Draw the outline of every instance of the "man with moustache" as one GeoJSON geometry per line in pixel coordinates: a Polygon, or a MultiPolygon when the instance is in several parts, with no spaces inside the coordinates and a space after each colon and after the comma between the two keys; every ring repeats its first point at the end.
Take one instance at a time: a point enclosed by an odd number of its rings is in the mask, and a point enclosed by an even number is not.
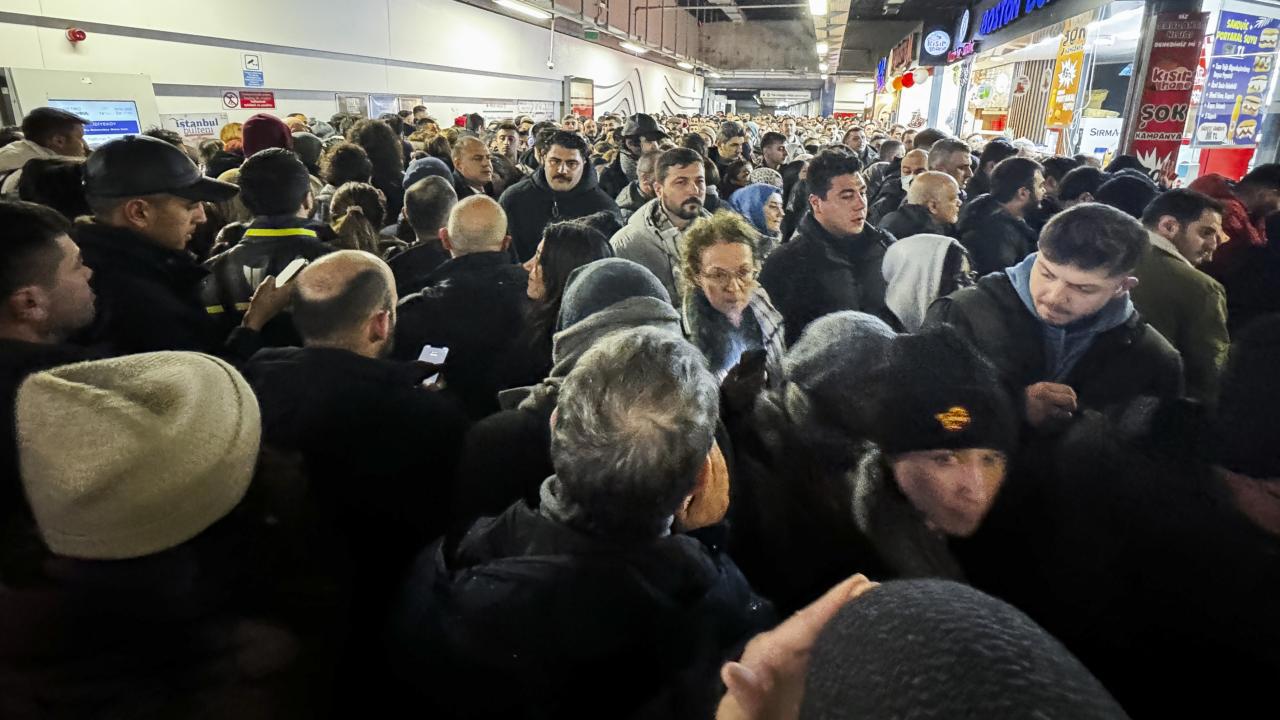
{"type": "Polygon", "coordinates": [[[758,279],[784,317],[787,346],[793,346],[809,323],[827,314],[847,310],[860,311],[887,319],[893,317],[884,300],[887,287],[881,271],[886,248],[895,241],[890,233],[868,224],[866,189],[860,162],[846,147],[823,150],[811,161],[807,172],[808,204],[811,211],[804,216],[790,242],[784,244],[770,255],[758,279]]]}
{"type": "Polygon", "coordinates": [[[521,263],[525,262],[535,254],[544,230],[548,224],[582,217],[604,210],[618,215],[620,211],[614,199],[599,188],[597,176],[589,162],[590,150],[584,139],[576,133],[561,130],[553,134],[539,168],[530,176],[509,187],[502,195],[499,202],[509,218],[512,246],[521,263]]]}
{"type": "Polygon", "coordinates": [[[702,156],[690,148],[674,148],[664,152],[657,160],[654,189],[657,197],[639,208],[626,224],[611,240],[616,256],[633,261],[649,269],[664,285],[674,305],[681,307],[685,287],[681,277],[682,260],[680,251],[682,235],[694,221],[709,214],[704,207],[706,192],[705,167],[702,156]]]}

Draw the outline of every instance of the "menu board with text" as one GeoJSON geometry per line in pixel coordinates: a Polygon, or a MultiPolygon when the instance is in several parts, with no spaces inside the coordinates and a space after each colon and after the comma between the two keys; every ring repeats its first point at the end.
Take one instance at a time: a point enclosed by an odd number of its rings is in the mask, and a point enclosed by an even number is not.
{"type": "Polygon", "coordinates": [[[1193,144],[1203,147],[1256,147],[1270,88],[1280,40],[1280,19],[1225,11],[1220,14],[1206,73],[1204,92],[1195,125],[1193,144]]]}

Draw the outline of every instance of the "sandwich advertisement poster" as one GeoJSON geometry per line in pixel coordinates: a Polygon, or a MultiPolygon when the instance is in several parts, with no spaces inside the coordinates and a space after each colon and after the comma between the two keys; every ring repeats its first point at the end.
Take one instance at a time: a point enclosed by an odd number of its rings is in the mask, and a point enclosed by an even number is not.
{"type": "Polygon", "coordinates": [[[1203,147],[1256,147],[1280,42],[1280,19],[1230,12],[1221,12],[1209,62],[1203,100],[1195,123],[1194,144],[1203,147]]]}

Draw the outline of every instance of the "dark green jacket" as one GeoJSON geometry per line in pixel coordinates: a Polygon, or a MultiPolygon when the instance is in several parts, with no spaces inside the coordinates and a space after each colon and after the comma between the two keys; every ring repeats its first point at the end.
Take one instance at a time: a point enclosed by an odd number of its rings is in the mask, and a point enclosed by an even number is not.
{"type": "Polygon", "coordinates": [[[1194,267],[1165,240],[1153,238],[1151,247],[1134,272],[1140,283],[1131,292],[1131,298],[1143,318],[1169,340],[1182,355],[1188,396],[1208,402],[1216,396],[1218,377],[1226,358],[1229,344],[1225,290],[1221,284],[1194,267]]]}

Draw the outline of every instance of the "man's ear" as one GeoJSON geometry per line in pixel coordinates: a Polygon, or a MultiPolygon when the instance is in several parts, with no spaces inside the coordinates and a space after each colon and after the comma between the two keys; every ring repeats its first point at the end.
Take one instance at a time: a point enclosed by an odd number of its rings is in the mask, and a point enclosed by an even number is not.
{"type": "Polygon", "coordinates": [[[1120,285],[1116,295],[1123,294],[1131,290],[1139,284],[1139,278],[1130,276],[1125,278],[1120,285]]]}
{"type": "Polygon", "coordinates": [[[501,249],[504,252],[510,249],[512,238],[510,235],[505,235],[503,241],[501,249]]]}
{"type": "Polygon", "coordinates": [[[1171,215],[1161,216],[1157,225],[1157,229],[1162,236],[1169,237],[1175,237],[1181,232],[1181,226],[1177,219],[1171,215]]]}
{"type": "Polygon", "coordinates": [[[450,241],[447,228],[443,227],[439,229],[439,235],[442,245],[446,252],[453,253],[453,247],[450,241]]]}
{"type": "Polygon", "coordinates": [[[388,310],[378,311],[370,320],[369,327],[369,341],[375,343],[380,342],[389,338],[391,333],[391,312],[388,310]]]}

